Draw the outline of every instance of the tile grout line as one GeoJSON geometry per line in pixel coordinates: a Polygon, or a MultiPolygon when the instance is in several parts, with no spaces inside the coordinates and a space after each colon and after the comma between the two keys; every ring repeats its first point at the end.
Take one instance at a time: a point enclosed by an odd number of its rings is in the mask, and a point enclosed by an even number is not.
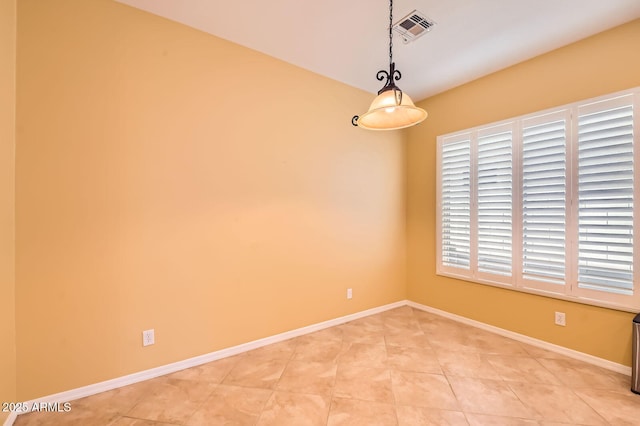
{"type": "MultiPolygon", "coordinates": [[[[364,324],[362,330],[354,329],[354,332],[363,332],[366,336],[382,335],[384,344],[384,368],[391,386],[391,400],[396,422],[400,423],[401,419],[406,419],[406,412],[402,413],[404,418],[398,410],[400,406],[395,392],[396,388],[393,384],[393,371],[405,372],[404,368],[413,368],[411,363],[416,362],[413,357],[402,361],[397,368],[390,364],[390,349],[397,347],[421,352],[425,349],[420,346],[421,342],[416,342],[403,337],[412,336],[411,331],[414,327],[425,340],[428,354],[433,356],[440,370],[439,375],[444,376],[451,394],[456,400],[458,409],[442,408],[436,410],[444,412],[456,412],[462,415],[469,423],[469,414],[484,416],[500,416],[508,418],[527,419],[540,422],[554,420],[545,418],[544,412],[538,411],[537,405],[531,403],[527,395],[523,395],[529,403],[525,402],[518,393],[523,385],[514,387],[516,383],[530,383],[563,388],[567,390],[593,412],[602,421],[606,424],[612,423],[598,411],[597,406],[593,406],[583,397],[576,392],[587,389],[587,385],[592,382],[596,385],[594,394],[584,393],[585,396],[598,398],[597,394],[603,392],[614,394],[623,394],[621,390],[616,389],[620,386],[618,372],[614,370],[614,374],[607,375],[603,370],[601,375],[596,375],[596,379],[590,379],[591,370],[587,367],[594,365],[582,359],[577,360],[578,364],[572,365],[569,358],[564,362],[565,353],[562,358],[545,357],[546,353],[533,350],[537,346],[486,329],[489,334],[502,337],[494,339],[482,332],[474,332],[463,326],[464,322],[445,317],[445,319],[459,323],[460,328],[464,333],[457,335],[457,331],[451,335],[458,336],[453,341],[452,351],[454,354],[457,350],[455,345],[463,345],[468,351],[467,353],[484,360],[487,367],[485,374],[495,370],[495,378],[491,379],[462,374],[458,377],[471,379],[496,381],[496,389],[500,389],[498,381],[509,390],[515,403],[516,399],[534,417],[519,417],[514,414],[490,414],[483,409],[476,413],[477,410],[467,411],[462,405],[460,401],[461,396],[455,392],[451,379],[459,375],[447,371],[437,353],[447,349],[440,344],[434,345],[432,339],[437,338],[436,329],[439,325],[438,321],[433,322],[434,327],[429,328],[428,319],[432,315],[437,315],[437,313],[428,312],[412,306],[408,306],[412,315],[401,311],[392,316],[391,311],[387,317],[387,310],[370,316],[380,316],[381,329],[365,330],[364,324]],[[539,376],[529,369],[529,363],[519,373],[525,375],[531,375],[533,379],[543,381],[527,381],[509,380],[511,374],[508,368],[515,369],[519,362],[512,363],[510,359],[518,360],[524,358],[533,360],[544,371],[554,378],[559,383],[545,383],[545,375],[539,376]],[[505,345],[501,345],[501,338],[513,340],[516,345],[512,346],[505,341],[505,345]],[[429,315],[422,317],[417,312],[424,312],[429,315]],[[574,380],[572,376],[566,374],[580,374],[574,380]],[[408,332],[407,336],[403,336],[400,331],[408,332]],[[549,361],[544,364],[539,360],[549,361]],[[386,323],[393,327],[385,327],[386,323]],[[495,350],[504,351],[508,352],[501,353],[495,350]],[[388,336],[395,336],[390,340],[388,336]],[[609,389],[612,385],[617,387],[609,389]],[[393,333],[399,332],[397,336],[393,333]],[[515,351],[518,347],[521,350],[515,351]]],[[[371,354],[371,357],[364,357],[374,363],[362,364],[362,368],[377,368],[383,352],[378,349],[370,353],[371,348],[376,348],[380,345],[373,343],[359,343],[352,340],[347,341],[345,331],[342,327],[347,323],[340,323],[326,328],[335,328],[335,332],[339,331],[340,341],[340,350],[333,360],[336,370],[330,389],[329,401],[324,422],[328,426],[336,397],[335,394],[338,382],[338,368],[341,363],[347,366],[354,362],[359,365],[359,358],[353,358],[354,355],[371,354]],[[346,343],[361,345],[358,349],[347,354],[346,343]]],[[[239,361],[237,359],[230,367],[225,366],[216,371],[223,372],[218,380],[213,381],[197,379],[206,377],[199,369],[187,374],[188,379],[179,378],[183,381],[205,382],[214,385],[213,389],[198,405],[187,419],[180,424],[184,425],[189,424],[194,415],[200,410],[217,389],[231,373],[239,361]]],[[[263,417],[268,402],[278,391],[278,385],[282,382],[285,373],[293,361],[300,346],[300,341],[295,341],[293,348],[286,356],[278,358],[281,351],[275,350],[271,356],[265,356],[266,359],[277,358],[286,361],[279,376],[269,389],[269,397],[264,400],[254,424],[260,423],[261,419],[265,421],[263,417]]],[[[349,399],[366,403],[380,404],[377,396],[372,400],[366,399],[360,400],[355,393],[349,399]]],[[[337,340],[330,337],[336,334],[329,332],[318,338],[318,343],[337,340]]],[[[135,418],[119,412],[117,416],[108,423],[114,426],[121,418],[135,418]]],[[[406,370],[407,374],[436,374],[426,371],[420,371],[406,370]]],[[[247,358],[251,356],[249,351],[235,356],[239,358],[243,357],[247,358]]],[[[592,370],[596,373],[601,369],[611,370],[596,364],[597,370],[592,370]]],[[[481,408],[476,401],[472,401],[470,407],[481,408]]],[[[130,413],[141,401],[136,401],[129,410],[130,413]]],[[[285,389],[281,392],[307,394],[304,392],[294,392],[285,389]]],[[[599,400],[593,399],[596,403],[600,404],[608,399],[599,400]]],[[[324,398],[328,397],[324,394],[311,394],[324,398]]],[[[446,362],[455,367],[451,362],[456,360],[452,358],[446,362]]],[[[424,406],[417,404],[414,408],[421,408],[424,406]]],[[[412,403],[405,406],[413,407],[414,400],[412,403]]],[[[230,384],[234,386],[249,387],[235,384],[230,384]]],[[[512,398],[508,398],[507,402],[511,403],[512,398]]],[[[200,364],[189,368],[198,368],[200,364]]],[[[222,359],[218,359],[211,362],[222,361],[222,359]]],[[[459,373],[464,373],[464,368],[459,373]]],[[[264,355],[270,355],[269,351],[264,355]]],[[[103,407],[102,403],[97,407],[103,407]]],[[[392,414],[389,409],[388,415],[392,414]]],[[[480,365],[484,370],[484,365],[480,365]]],[[[375,341],[379,339],[371,339],[375,341]]]]}

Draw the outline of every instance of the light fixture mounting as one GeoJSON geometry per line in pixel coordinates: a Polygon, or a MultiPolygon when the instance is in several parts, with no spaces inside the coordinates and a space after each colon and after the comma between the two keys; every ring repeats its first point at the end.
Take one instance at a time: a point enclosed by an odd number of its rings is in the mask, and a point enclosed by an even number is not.
{"type": "Polygon", "coordinates": [[[356,115],[352,119],[352,125],[372,130],[391,130],[405,128],[422,122],[427,116],[427,111],[415,106],[410,97],[402,92],[395,82],[401,79],[401,72],[396,69],[393,60],[393,0],[390,0],[389,13],[389,71],[379,70],[375,77],[380,81],[386,80],[385,84],[371,104],[368,111],[360,116],[356,115]]]}

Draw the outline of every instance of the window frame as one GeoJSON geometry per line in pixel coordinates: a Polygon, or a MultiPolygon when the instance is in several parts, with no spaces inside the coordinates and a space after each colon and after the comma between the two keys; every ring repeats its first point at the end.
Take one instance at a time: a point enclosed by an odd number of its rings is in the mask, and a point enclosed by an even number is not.
{"type": "Polygon", "coordinates": [[[584,100],[443,135],[437,136],[436,182],[436,275],[581,303],[632,312],[640,310],[640,281],[634,277],[640,274],[639,269],[633,270],[633,296],[615,294],[611,292],[582,288],[578,286],[578,121],[580,113],[607,103],[615,104],[617,99],[632,96],[633,118],[633,227],[633,265],[640,265],[640,87],[584,100]],[[542,123],[558,116],[565,120],[565,259],[564,284],[557,284],[525,278],[522,273],[523,265],[523,181],[523,129],[537,122],[542,123]],[[478,142],[481,135],[508,128],[512,130],[512,237],[511,276],[502,276],[478,271],[478,142]],[[469,139],[470,157],[470,197],[469,270],[443,264],[443,202],[442,161],[444,144],[463,141],[469,139]]]}

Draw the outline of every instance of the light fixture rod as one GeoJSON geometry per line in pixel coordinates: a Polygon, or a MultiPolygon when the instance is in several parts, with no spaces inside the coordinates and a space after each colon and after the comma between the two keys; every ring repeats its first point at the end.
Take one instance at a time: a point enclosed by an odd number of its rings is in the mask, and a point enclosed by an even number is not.
{"type": "Polygon", "coordinates": [[[393,0],[390,0],[389,13],[389,61],[390,69],[393,62],[393,35],[392,31],[393,23],[393,0]]]}
{"type": "Polygon", "coordinates": [[[402,76],[400,71],[395,69],[395,64],[393,61],[393,34],[392,30],[393,26],[393,0],[390,0],[389,13],[389,28],[388,26],[389,34],[389,72],[382,70],[378,71],[376,77],[379,81],[383,81],[386,77],[387,80],[384,87],[378,91],[378,95],[388,90],[397,90],[399,98],[398,105],[401,103],[402,91],[395,85],[394,80],[396,81],[400,80],[402,76]]]}

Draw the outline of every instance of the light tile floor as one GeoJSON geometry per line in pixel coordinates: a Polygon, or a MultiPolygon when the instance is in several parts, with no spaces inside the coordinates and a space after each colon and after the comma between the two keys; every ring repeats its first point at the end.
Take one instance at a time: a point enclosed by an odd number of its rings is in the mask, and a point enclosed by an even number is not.
{"type": "Polygon", "coordinates": [[[32,413],[19,416],[14,425],[107,425],[111,426],[214,425],[364,425],[640,425],[640,396],[630,392],[630,377],[408,307],[402,307],[242,354],[72,402],[72,410],[67,413],[32,413]]]}

